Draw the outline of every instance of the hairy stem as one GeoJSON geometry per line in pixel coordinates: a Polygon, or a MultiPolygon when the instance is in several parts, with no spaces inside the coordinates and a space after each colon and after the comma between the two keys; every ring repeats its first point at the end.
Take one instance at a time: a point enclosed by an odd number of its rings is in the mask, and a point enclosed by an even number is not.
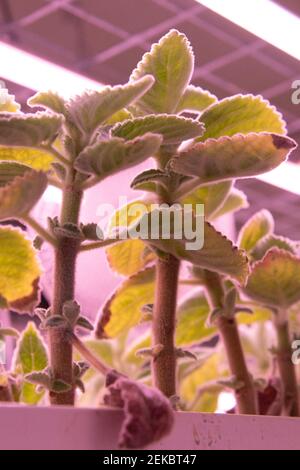
{"type": "Polygon", "coordinates": [[[153,358],[152,365],[153,377],[155,386],[167,397],[171,397],[176,395],[176,351],[174,339],[176,320],[176,310],[178,281],[180,264],[179,260],[169,254],[166,259],[158,259],[156,265],[156,287],[153,317],[153,347],[162,345],[162,350],[157,356],[153,358]]]}
{"type": "MultiPolygon", "coordinates": [[[[258,414],[258,409],[257,396],[252,378],[248,370],[247,365],[240,338],[237,324],[235,318],[228,318],[224,316],[220,316],[217,320],[217,325],[223,342],[227,357],[231,374],[236,378],[238,382],[242,382],[245,385],[235,393],[237,402],[238,412],[241,414],[248,414],[253,415],[258,414]]],[[[220,278],[218,274],[206,270],[204,276],[206,289],[208,294],[209,300],[212,308],[223,308],[224,295],[223,286],[220,278]]]]}
{"type": "Polygon", "coordinates": [[[276,357],[284,391],[284,414],[287,416],[291,416],[296,417],[300,416],[299,395],[295,368],[292,362],[292,352],[290,335],[288,322],[285,315],[281,319],[276,317],[274,321],[277,334],[277,352],[276,357]]]}
{"type": "MultiPolygon", "coordinates": [[[[62,315],[63,306],[65,302],[74,299],[76,261],[79,250],[80,241],[66,237],[62,237],[58,241],[55,251],[55,262],[54,285],[52,312],[53,315],[62,315]]],[[[63,328],[54,328],[49,330],[51,368],[55,378],[60,379],[69,384],[73,384],[73,358],[72,343],[69,339],[67,330],[63,328]]],[[[78,224],[82,194],[73,185],[75,174],[70,169],[67,180],[66,185],[63,191],[63,201],[60,220],[60,224],[69,223],[78,224]]],[[[50,392],[51,405],[70,405],[74,404],[74,387],[70,391],[63,393],[50,392]]]]}

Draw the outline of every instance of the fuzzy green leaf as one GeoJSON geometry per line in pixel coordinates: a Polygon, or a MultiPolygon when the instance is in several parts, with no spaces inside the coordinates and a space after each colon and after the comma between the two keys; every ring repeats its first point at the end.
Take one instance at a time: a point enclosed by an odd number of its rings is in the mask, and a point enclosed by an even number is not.
{"type": "Polygon", "coordinates": [[[114,136],[123,138],[129,140],[142,135],[148,132],[160,134],[163,138],[163,144],[168,145],[179,144],[183,141],[202,135],[204,130],[202,124],[195,120],[188,118],[177,116],[162,114],[158,115],[151,115],[130,120],[125,121],[118,124],[112,129],[112,135],[114,136]]]}
{"type": "Polygon", "coordinates": [[[213,328],[207,328],[207,320],[210,312],[210,308],[206,298],[202,290],[198,290],[187,297],[179,306],[177,314],[176,343],[179,346],[187,346],[195,343],[199,343],[212,337],[217,331],[213,328]]]}
{"type": "Polygon", "coordinates": [[[51,91],[46,92],[39,92],[30,98],[27,102],[30,107],[41,107],[47,110],[51,111],[55,113],[64,115],[66,113],[65,104],[65,100],[55,92],[51,91]]]}
{"type": "Polygon", "coordinates": [[[136,104],[137,109],[143,113],[174,113],[185,90],[190,81],[193,72],[194,64],[194,56],[190,44],[185,35],[181,34],[177,30],[172,30],[160,40],[158,44],[153,45],[150,52],[145,54],[141,61],[131,75],[131,80],[136,80],[148,74],[152,75],[155,79],[155,84],[136,104]]]}
{"type": "Polygon", "coordinates": [[[143,172],[135,177],[131,184],[131,188],[138,190],[145,190],[142,188],[148,187],[148,191],[149,189],[149,184],[154,184],[153,192],[155,192],[156,184],[163,186],[165,185],[165,183],[168,179],[168,174],[161,170],[157,169],[151,169],[143,172]]]}
{"type": "Polygon", "coordinates": [[[20,218],[29,213],[41,197],[45,190],[48,184],[46,175],[42,172],[38,172],[24,165],[18,164],[14,162],[0,162],[0,199],[1,203],[0,210],[0,220],[11,218],[20,218]]]}
{"type": "Polygon", "coordinates": [[[266,210],[261,210],[252,216],[241,229],[238,238],[238,244],[240,248],[250,252],[254,249],[258,242],[268,235],[272,234],[274,229],[274,220],[271,213],[266,210]]]}
{"type": "Polygon", "coordinates": [[[216,96],[215,96],[208,91],[204,90],[200,87],[196,87],[190,84],[186,89],[177,107],[176,111],[177,113],[186,112],[192,112],[201,113],[210,106],[218,101],[216,96]]]}
{"type": "Polygon", "coordinates": [[[296,255],[297,254],[297,250],[294,242],[293,242],[287,238],[282,237],[271,234],[266,236],[258,242],[254,248],[251,253],[253,259],[258,260],[262,259],[269,249],[276,247],[279,249],[284,250],[296,255]]]}
{"type": "Polygon", "coordinates": [[[75,162],[75,168],[82,173],[90,175],[95,175],[99,177],[104,178],[136,165],[142,162],[156,153],[160,146],[161,142],[161,137],[156,134],[149,133],[129,141],[118,138],[113,138],[106,141],[101,141],[92,146],[86,148],[77,158],[75,162]]]}
{"type": "Polygon", "coordinates": [[[86,92],[82,95],[70,100],[66,105],[68,116],[81,131],[85,134],[92,134],[100,125],[104,123],[117,112],[128,106],[147,91],[153,85],[154,81],[152,77],[148,75],[135,82],[132,81],[123,86],[119,85],[114,87],[107,86],[97,91],[90,91],[86,92]]]}
{"type": "Polygon", "coordinates": [[[288,252],[277,248],[273,248],[267,252],[262,260],[255,263],[250,274],[245,290],[246,294],[253,299],[271,307],[284,309],[288,308],[300,300],[300,259],[288,252]]]}
{"type": "Polygon", "coordinates": [[[115,337],[135,326],[141,319],[141,312],[143,305],[154,302],[154,282],[155,272],[152,267],[138,273],[131,277],[122,284],[104,306],[99,320],[96,327],[96,335],[98,338],[115,337]]]}
{"type": "MultiPolygon", "coordinates": [[[[187,239],[178,240],[172,237],[168,240],[162,238],[158,240],[151,239],[148,242],[164,252],[172,255],[180,259],[188,261],[196,266],[215,271],[228,276],[244,284],[248,274],[248,261],[244,252],[233,246],[232,242],[219,232],[208,222],[204,222],[204,244],[202,248],[197,250],[186,249],[187,239]]],[[[197,226],[194,218],[193,220],[193,227],[197,226]]],[[[195,242],[190,240],[187,243],[195,242]]],[[[199,237],[199,233],[197,233],[197,238],[199,237]]]]}
{"type": "Polygon", "coordinates": [[[195,177],[199,177],[199,184],[204,183],[236,178],[246,178],[264,173],[273,169],[286,160],[290,152],[296,147],[296,143],[291,139],[273,134],[265,133],[257,134],[251,133],[246,135],[238,134],[232,137],[222,137],[216,140],[212,139],[207,140],[203,143],[198,143],[190,147],[171,160],[170,164],[173,171],[183,175],[195,177]]]}
{"type": "Polygon", "coordinates": [[[56,135],[58,133],[62,123],[62,118],[58,115],[52,115],[46,112],[39,112],[35,114],[4,114],[0,116],[0,145],[5,146],[35,147],[43,143],[51,142],[56,135]]]}
{"type": "Polygon", "coordinates": [[[3,298],[11,305],[18,302],[21,307],[22,301],[30,298],[35,292],[37,287],[36,283],[41,273],[41,271],[35,250],[34,250],[30,241],[24,237],[21,231],[7,226],[2,226],[0,229],[0,296],[3,298]]]}
{"type": "MultiPolygon", "coordinates": [[[[14,362],[14,368],[21,368],[24,375],[30,374],[33,372],[39,372],[44,370],[48,364],[48,359],[46,347],[43,340],[33,322],[30,322],[22,334],[18,342],[15,353],[14,362]]],[[[21,401],[28,404],[35,404],[39,402],[43,396],[43,392],[41,393],[36,392],[35,385],[28,383],[24,383],[22,388],[21,401]]]]}
{"type": "Polygon", "coordinates": [[[224,215],[229,213],[233,213],[241,209],[245,209],[249,207],[246,194],[244,193],[240,190],[236,188],[233,188],[226,199],[223,205],[217,210],[213,214],[212,219],[214,220],[224,215]]]}
{"type": "Polygon", "coordinates": [[[194,205],[199,204],[204,204],[205,215],[208,220],[213,217],[215,213],[224,203],[232,187],[232,181],[227,181],[225,182],[217,183],[199,187],[193,192],[183,198],[181,202],[183,204],[190,204],[194,205]]]}
{"type": "Polygon", "coordinates": [[[204,134],[199,140],[204,141],[210,138],[218,138],[224,136],[232,136],[239,133],[245,134],[252,133],[267,132],[286,135],[286,125],[280,113],[267,101],[263,100],[261,96],[245,95],[236,95],[225,99],[213,105],[204,112],[201,117],[201,121],[205,126],[206,130],[204,134]]]}

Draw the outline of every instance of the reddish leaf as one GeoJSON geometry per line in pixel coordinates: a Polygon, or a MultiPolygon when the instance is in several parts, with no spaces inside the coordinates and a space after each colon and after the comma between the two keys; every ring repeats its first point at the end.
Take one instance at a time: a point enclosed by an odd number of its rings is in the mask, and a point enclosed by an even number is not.
{"type": "Polygon", "coordinates": [[[160,439],[171,431],[173,425],[174,419],[173,411],[169,402],[160,392],[144,385],[133,381],[113,371],[107,375],[107,393],[104,397],[104,401],[107,405],[124,409],[125,417],[119,439],[119,447],[124,448],[133,449],[142,448],[160,439]]]}

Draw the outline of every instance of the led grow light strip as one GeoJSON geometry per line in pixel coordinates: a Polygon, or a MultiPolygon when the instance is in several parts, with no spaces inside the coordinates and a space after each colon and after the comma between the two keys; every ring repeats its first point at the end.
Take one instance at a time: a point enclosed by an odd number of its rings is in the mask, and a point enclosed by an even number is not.
{"type": "Polygon", "coordinates": [[[102,83],[95,81],[31,54],[6,43],[0,42],[0,79],[4,80],[8,80],[35,91],[53,90],[67,98],[85,89],[99,89],[102,83]]]}
{"type": "Polygon", "coordinates": [[[300,187],[299,183],[300,179],[300,165],[295,164],[290,162],[285,162],[275,169],[268,173],[259,176],[256,178],[262,181],[273,185],[281,189],[291,192],[295,194],[300,195],[300,187]]]}
{"type": "Polygon", "coordinates": [[[237,0],[195,0],[203,5],[222,16],[283,51],[299,60],[300,60],[300,18],[277,4],[270,0],[251,0],[247,1],[237,0]]]}

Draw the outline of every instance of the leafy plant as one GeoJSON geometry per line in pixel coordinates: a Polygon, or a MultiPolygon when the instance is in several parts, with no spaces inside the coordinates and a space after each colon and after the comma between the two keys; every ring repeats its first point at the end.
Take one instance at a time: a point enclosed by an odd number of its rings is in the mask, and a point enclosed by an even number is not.
{"type": "MultiPolygon", "coordinates": [[[[175,408],[215,411],[218,394],[227,387],[235,391],[239,413],[251,414],[261,413],[260,397],[264,396],[248,369],[243,325],[258,324],[265,326],[273,311],[278,339],[277,357],[285,392],[285,411],[295,415],[299,414],[296,377],[291,362],[287,365],[287,355],[291,353],[288,331],[288,311],[298,300],[298,265],[297,250],[293,243],[274,235],[272,217],[266,212],[260,213],[241,230],[237,247],[214,227],[217,219],[247,206],[246,196],[234,187],[235,180],[264,173],[281,164],[297,144],[287,136],[286,127],[281,115],[262,97],[237,95],[220,101],[209,92],[190,84],[194,66],[194,57],[190,44],[184,35],[172,30],[141,59],[126,85],[92,90],[66,101],[54,92],[38,93],[28,101],[29,106],[44,110],[31,113],[22,113],[12,97],[0,108],[0,219],[6,221],[17,219],[36,230],[37,237],[33,244],[21,231],[8,224],[0,226],[0,307],[39,316],[41,331],[47,333],[48,349],[33,323],[29,324],[18,340],[11,371],[1,371],[0,400],[19,401],[34,404],[46,399],[45,389],[52,405],[74,405],[77,388],[84,393],[81,399],[97,404],[100,391],[106,386],[104,402],[130,411],[122,431],[120,444],[127,447],[143,446],[169,431],[173,421],[170,404],[175,408]],[[81,252],[106,247],[110,268],[127,278],[105,303],[95,328],[96,339],[79,339],[77,329],[92,331],[93,327],[74,297],[77,258],[81,252]],[[136,176],[131,186],[145,195],[117,211],[110,223],[108,236],[93,220],[88,224],[81,223],[81,209],[84,192],[107,178],[154,157],[157,166],[136,176]],[[39,282],[42,272],[37,252],[43,242],[52,245],[55,254],[54,287],[52,302],[48,310],[37,308],[40,301],[39,282]],[[62,190],[62,203],[58,217],[48,219],[48,227],[41,226],[31,213],[49,183],[62,190]],[[178,289],[183,284],[196,287],[177,306],[178,289]],[[190,232],[177,229],[176,220],[188,216],[190,232]],[[214,349],[203,347],[203,343],[219,335],[223,339],[214,349]],[[190,276],[180,276],[183,262],[189,264],[190,276]],[[160,412],[161,418],[156,424],[151,421],[151,415],[160,412]],[[154,230],[155,236],[145,237],[145,229],[154,230]],[[84,358],[97,372],[88,371],[84,358]],[[131,431],[143,428],[142,436],[131,431]],[[222,361],[224,349],[228,362],[222,361]],[[149,384],[157,388],[149,391],[149,384]],[[78,350],[74,359],[73,348],[78,350]]],[[[0,329],[1,336],[18,334],[12,330],[0,329]]]]}

